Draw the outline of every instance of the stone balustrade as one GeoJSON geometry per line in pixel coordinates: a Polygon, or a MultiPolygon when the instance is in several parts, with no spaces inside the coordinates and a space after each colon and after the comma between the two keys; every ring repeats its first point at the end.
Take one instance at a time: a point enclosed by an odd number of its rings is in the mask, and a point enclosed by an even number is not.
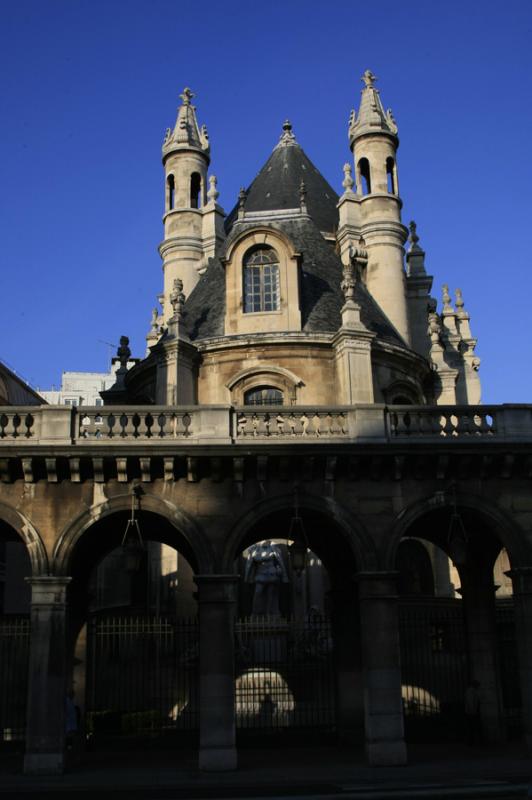
{"type": "Polygon", "coordinates": [[[71,445],[81,447],[98,445],[117,446],[139,442],[144,444],[207,443],[234,444],[239,445],[263,442],[277,443],[350,441],[384,443],[411,441],[512,441],[532,441],[532,405],[466,406],[387,406],[376,404],[338,407],[277,406],[263,407],[199,406],[180,407],[158,406],[123,406],[87,407],[52,406],[0,407],[0,446],[71,445]]]}

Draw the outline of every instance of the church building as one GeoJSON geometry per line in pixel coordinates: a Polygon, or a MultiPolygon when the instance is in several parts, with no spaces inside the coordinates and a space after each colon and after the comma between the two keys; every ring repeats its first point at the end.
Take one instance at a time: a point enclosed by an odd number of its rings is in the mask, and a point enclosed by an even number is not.
{"type": "Polygon", "coordinates": [[[65,696],[73,696],[80,710],[80,734],[88,747],[105,749],[155,740],[177,754],[183,742],[196,744],[200,770],[236,770],[239,747],[324,742],[351,747],[373,766],[406,764],[411,741],[445,742],[463,729],[465,688],[478,681],[483,736],[493,743],[521,737],[532,748],[532,405],[482,406],[478,355],[462,292],[444,285],[436,300],[416,224],[402,221],[398,125],[390,109],[385,110],[373,72],[365,70],[360,99],[348,122],[349,156],[338,196],[306,154],[287,120],[269,157],[227,215],[220,205],[207,128],[199,125],[191,89],[183,89],[175,126],[167,129],[162,148],[164,202],[161,293],[152,312],[145,357],[133,359],[127,336],[121,338],[114,384],[101,392],[97,405],[4,405],[0,410],[0,541],[18,547],[17,581],[32,590],[23,608],[1,607],[0,738],[24,740],[26,772],[59,773],[66,767],[65,696]]]}

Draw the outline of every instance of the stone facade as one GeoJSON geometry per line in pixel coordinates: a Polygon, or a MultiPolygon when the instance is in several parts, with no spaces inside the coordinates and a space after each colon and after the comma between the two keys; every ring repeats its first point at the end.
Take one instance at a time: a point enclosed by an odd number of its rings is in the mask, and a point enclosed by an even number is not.
{"type": "Polygon", "coordinates": [[[207,178],[210,154],[206,131],[198,127],[189,89],[184,91],[175,129],[167,132],[163,147],[165,198],[163,257],[164,289],[150,325],[147,357],[128,370],[129,350],[124,336],[116,384],[104,393],[104,407],[2,408],[0,415],[0,534],[23,541],[31,564],[31,637],[25,765],[29,772],[60,771],[64,765],[64,697],[73,675],[75,652],[90,611],[89,587],[92,572],[105,556],[123,545],[128,514],[136,513],[145,539],[174,547],[192,569],[197,592],[189,600],[199,619],[199,767],[208,771],[236,768],[235,618],[242,603],[242,554],[259,540],[286,541],[293,587],[310,566],[296,567],[296,544],[327,570],[327,610],[334,630],[336,729],[345,741],[363,741],[370,765],[402,764],[407,760],[399,614],[405,583],[398,556],[404,541],[424,541],[437,595],[453,595],[448,565],[452,558],[468,633],[467,673],[482,683],[481,718],[486,737],[497,742],[506,732],[495,628],[494,565],[504,551],[513,588],[524,736],[532,742],[530,577],[532,573],[532,504],[528,495],[532,463],[532,406],[479,406],[478,358],[460,292],[454,306],[445,286],[441,313],[437,313],[415,224],[406,229],[400,219],[396,120],[382,106],[372,73],[367,72],[359,111],[351,116],[349,134],[355,165],[344,167],[344,194],[339,198],[303,153],[288,122],[269,160],[226,218],[217,203],[216,180],[207,178]]]}

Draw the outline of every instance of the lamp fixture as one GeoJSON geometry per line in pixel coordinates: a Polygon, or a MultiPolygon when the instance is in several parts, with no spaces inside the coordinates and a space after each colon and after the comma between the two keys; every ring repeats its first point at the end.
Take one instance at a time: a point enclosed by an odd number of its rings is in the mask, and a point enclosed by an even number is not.
{"type": "Polygon", "coordinates": [[[294,492],[294,509],[287,538],[293,542],[288,548],[288,552],[292,568],[299,577],[305,568],[307,559],[307,552],[309,548],[309,543],[303,521],[299,514],[299,509],[298,490],[296,485],[294,492]]]}
{"type": "Polygon", "coordinates": [[[461,515],[458,510],[456,496],[456,487],[454,483],[452,486],[452,506],[447,537],[447,541],[449,556],[457,567],[465,566],[467,560],[467,548],[469,539],[461,515]]]}
{"type": "Polygon", "coordinates": [[[127,522],[126,528],[122,540],[121,545],[124,557],[125,567],[126,573],[133,574],[139,570],[145,550],[145,544],[140,529],[139,522],[136,516],[136,510],[140,511],[140,497],[143,492],[141,487],[137,485],[132,488],[130,517],[127,522]]]}

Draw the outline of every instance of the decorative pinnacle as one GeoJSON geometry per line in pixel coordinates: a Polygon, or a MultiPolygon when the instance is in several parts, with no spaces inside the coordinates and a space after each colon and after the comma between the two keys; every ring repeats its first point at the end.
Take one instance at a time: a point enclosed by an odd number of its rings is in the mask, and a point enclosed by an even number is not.
{"type": "Polygon", "coordinates": [[[217,180],[216,176],[212,175],[209,178],[210,187],[207,193],[207,197],[209,202],[213,202],[215,203],[219,196],[219,193],[217,189],[217,180]]]}
{"type": "Polygon", "coordinates": [[[456,297],[455,303],[456,307],[459,311],[463,311],[464,305],[462,290],[460,289],[456,289],[455,293],[456,297]]]}
{"type": "Polygon", "coordinates": [[[347,192],[351,192],[354,185],[354,181],[351,174],[351,166],[349,163],[345,163],[343,167],[344,176],[344,180],[342,181],[342,185],[347,192]]]}
{"type": "Polygon", "coordinates": [[[307,193],[305,181],[302,179],[300,183],[299,192],[300,207],[302,211],[306,211],[306,197],[307,193]]]}
{"type": "Polygon", "coordinates": [[[410,233],[409,234],[408,241],[410,242],[410,246],[409,250],[412,251],[421,249],[418,247],[419,237],[417,234],[417,225],[415,221],[411,221],[409,224],[409,229],[410,233]]]}
{"type": "Polygon", "coordinates": [[[120,363],[120,370],[127,371],[127,364],[129,360],[131,355],[131,351],[129,347],[129,338],[126,336],[120,336],[120,344],[117,350],[117,355],[119,359],[120,363]]]}
{"type": "Polygon", "coordinates": [[[443,313],[454,313],[451,305],[451,298],[449,294],[448,285],[444,284],[442,288],[443,313]]]}
{"type": "Polygon", "coordinates": [[[183,101],[183,105],[190,105],[192,98],[195,96],[193,92],[187,87],[185,87],[183,91],[179,96],[182,101],[183,101]]]}
{"type": "Polygon", "coordinates": [[[247,194],[245,187],[241,187],[240,191],[239,192],[239,203],[238,201],[239,209],[243,210],[246,202],[247,194]]]}
{"type": "Polygon", "coordinates": [[[158,310],[155,306],[152,311],[152,315],[151,319],[150,328],[151,328],[150,333],[156,335],[158,334],[159,322],[159,315],[158,310]]]}
{"type": "Polygon", "coordinates": [[[173,289],[169,297],[173,310],[173,317],[177,322],[181,319],[183,307],[185,300],[185,296],[183,293],[183,281],[179,278],[175,278],[173,284],[173,289]]]}
{"type": "Polygon", "coordinates": [[[374,88],[374,84],[379,79],[373,74],[371,70],[367,69],[364,73],[361,79],[365,84],[365,88],[374,88]]]}

